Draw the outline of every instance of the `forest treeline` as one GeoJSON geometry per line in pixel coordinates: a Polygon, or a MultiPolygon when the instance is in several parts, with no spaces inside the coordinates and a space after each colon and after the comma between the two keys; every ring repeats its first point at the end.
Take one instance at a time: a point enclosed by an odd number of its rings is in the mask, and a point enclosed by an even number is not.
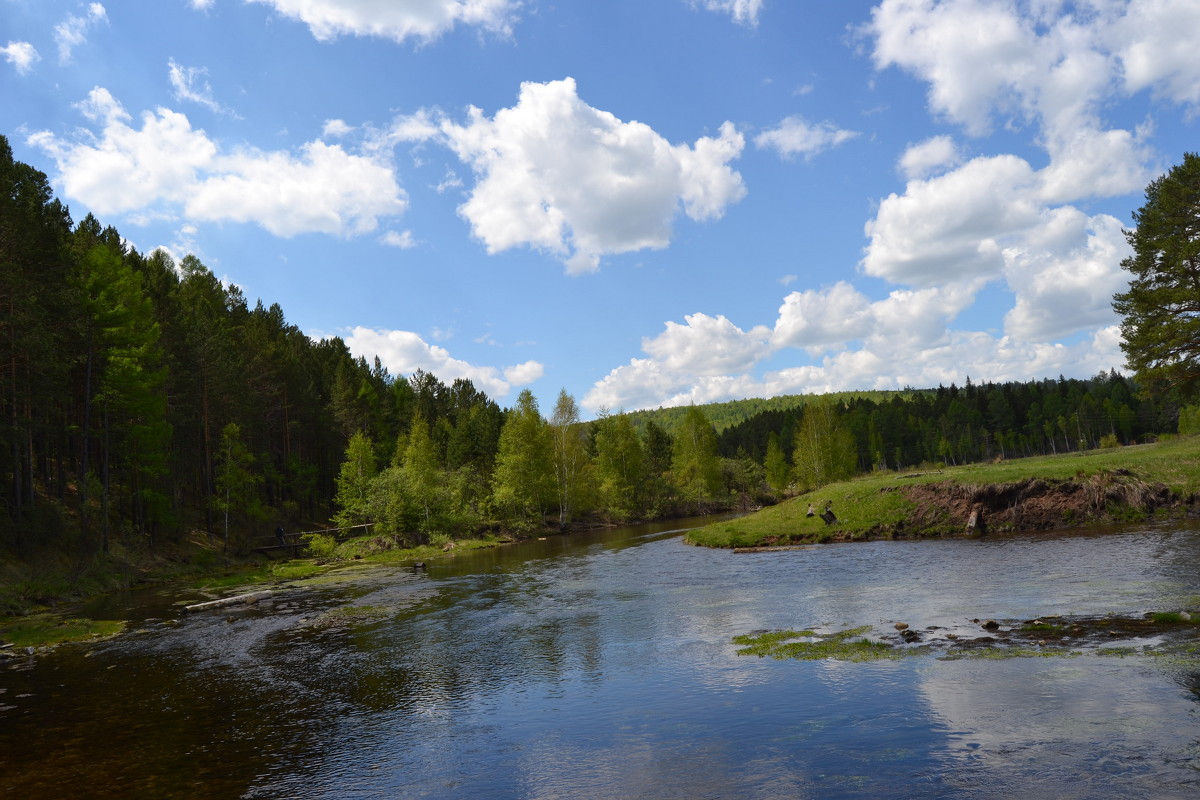
{"type": "Polygon", "coordinates": [[[582,421],[574,399],[564,391],[545,414],[527,390],[506,410],[463,378],[447,384],[427,373],[393,377],[381,364],[352,356],[342,339],[312,340],[288,321],[279,305],[249,304],[237,286],[226,286],[193,255],[176,262],[162,250],[142,255],[90,214],[76,225],[39,170],[15,160],[6,139],[0,137],[0,479],[4,480],[0,544],[23,551],[39,547],[107,550],[113,541],[153,546],[201,529],[242,549],[278,525],[372,523],[374,532],[409,544],[494,530],[532,531],[547,525],[649,519],[764,502],[860,471],[1021,456],[1140,441],[1177,428],[1178,408],[1142,397],[1131,381],[1113,372],[1087,380],[1064,379],[918,390],[753,401],[736,408],[713,407],[720,433],[703,406],[582,421]]]}

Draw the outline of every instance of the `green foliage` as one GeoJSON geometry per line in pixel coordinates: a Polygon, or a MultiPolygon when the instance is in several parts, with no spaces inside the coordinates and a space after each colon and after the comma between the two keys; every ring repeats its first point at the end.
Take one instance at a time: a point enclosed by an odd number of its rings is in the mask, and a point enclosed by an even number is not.
{"type": "Polygon", "coordinates": [[[783,495],[791,483],[792,468],[787,459],[784,449],[780,444],[779,436],[776,432],[772,431],[769,436],[765,460],[765,477],[772,490],[778,495],[783,495]]]}
{"type": "Polygon", "coordinates": [[[371,522],[371,498],[370,485],[377,472],[374,446],[369,436],[360,431],[352,435],[347,447],[345,457],[338,475],[335,502],[340,506],[340,510],[334,517],[335,524],[339,527],[346,527],[371,522]]]}
{"type": "Polygon", "coordinates": [[[1122,267],[1132,275],[1128,291],[1114,295],[1113,307],[1123,318],[1121,347],[1140,381],[1153,391],[1177,390],[1185,397],[1194,398],[1200,390],[1200,155],[1188,152],[1181,163],[1147,186],[1145,204],[1132,215],[1137,226],[1126,234],[1134,253],[1122,261],[1122,267]]]}
{"type": "Polygon", "coordinates": [[[585,443],[586,429],[580,423],[579,409],[573,397],[563,389],[559,393],[553,414],[550,420],[550,434],[553,446],[553,465],[558,494],[559,524],[564,527],[580,507],[586,504],[585,499],[588,492],[589,466],[585,443]]]}
{"type": "Polygon", "coordinates": [[[334,557],[338,548],[337,539],[331,534],[316,532],[307,534],[300,537],[304,540],[307,551],[317,559],[329,559],[334,557]]]}
{"type": "Polygon", "coordinates": [[[254,458],[244,445],[240,427],[235,423],[229,423],[223,429],[218,452],[216,490],[212,503],[223,513],[223,539],[228,546],[231,515],[235,514],[260,523],[266,517],[258,500],[257,487],[263,478],[254,471],[254,458]]]}
{"type": "Polygon", "coordinates": [[[808,491],[832,482],[846,479],[854,475],[857,458],[854,439],[838,418],[833,403],[823,402],[806,406],[801,426],[796,434],[793,453],[794,477],[797,484],[808,491]]]}
{"type": "Polygon", "coordinates": [[[552,441],[547,423],[540,415],[536,399],[527,388],[520,393],[516,407],[510,410],[500,436],[493,481],[493,501],[497,509],[515,530],[530,530],[541,526],[546,511],[554,501],[556,494],[552,441]]]}
{"type": "MultiPolygon", "coordinates": [[[[939,481],[972,486],[1012,483],[1033,478],[1062,481],[1078,481],[1087,476],[1110,476],[1133,472],[1132,484],[1162,483],[1178,496],[1185,497],[1200,492],[1200,472],[1195,466],[1200,460],[1200,439],[1179,437],[1176,441],[1140,446],[946,468],[910,474],[872,473],[829,485],[755,513],[687,532],[686,541],[708,547],[745,547],[809,543],[868,536],[883,537],[917,534],[905,528],[914,518],[915,505],[897,489],[939,481]],[[826,526],[819,516],[805,516],[810,503],[820,510],[827,500],[838,518],[834,526],[826,526]]],[[[962,534],[964,518],[925,521],[924,532],[930,535],[962,534]]],[[[1076,518],[1064,518],[1064,524],[1084,521],[1076,518]]],[[[1139,516],[1145,515],[1138,503],[1139,516]]]]}
{"type": "Polygon", "coordinates": [[[1179,413],[1177,434],[1184,435],[1194,435],[1200,432],[1200,405],[1190,405],[1181,409],[1179,413]]]}
{"type": "Polygon", "coordinates": [[[722,488],[720,461],[717,456],[715,431],[702,410],[694,406],[689,406],[683,421],[675,435],[672,458],[672,480],[681,498],[694,506],[698,507],[717,498],[722,488]]]}
{"type": "Polygon", "coordinates": [[[1110,449],[1120,447],[1120,442],[1115,434],[1107,434],[1102,436],[1099,442],[1100,449],[1110,449]]]}
{"type": "Polygon", "coordinates": [[[611,518],[621,521],[635,518],[643,512],[647,472],[646,459],[641,441],[628,415],[602,416],[595,424],[596,475],[598,480],[602,507],[611,518]]]}

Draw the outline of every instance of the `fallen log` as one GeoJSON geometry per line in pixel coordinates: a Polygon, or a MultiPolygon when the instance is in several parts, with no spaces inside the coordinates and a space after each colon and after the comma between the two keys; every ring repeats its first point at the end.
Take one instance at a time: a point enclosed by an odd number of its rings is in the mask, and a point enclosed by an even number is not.
{"type": "Polygon", "coordinates": [[[192,612],[234,605],[239,603],[249,605],[274,594],[274,590],[262,590],[254,592],[188,605],[184,607],[184,612],[192,612]]]}

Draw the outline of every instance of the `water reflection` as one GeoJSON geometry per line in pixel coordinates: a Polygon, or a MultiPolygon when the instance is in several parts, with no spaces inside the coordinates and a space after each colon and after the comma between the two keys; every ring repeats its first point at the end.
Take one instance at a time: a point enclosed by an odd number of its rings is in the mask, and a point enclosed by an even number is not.
{"type": "MultiPolygon", "coordinates": [[[[1200,596],[1195,565],[1200,546],[1190,527],[1165,527],[1092,536],[1037,536],[937,542],[882,542],[746,555],[686,547],[674,534],[647,528],[554,539],[432,563],[424,575],[394,569],[361,572],[320,590],[291,591],[253,609],[189,617],[102,645],[61,649],[30,670],[0,672],[0,742],[0,794],[22,798],[95,797],[759,798],[806,797],[1194,796],[1198,776],[1200,666],[1187,658],[1107,657],[942,661],[930,656],[874,663],[775,661],[735,656],[731,636],[763,628],[891,628],[892,622],[967,628],[971,617],[1021,618],[1054,614],[1134,614],[1184,605],[1200,596]],[[363,619],[333,628],[314,623],[348,608],[371,610],[363,619]]],[[[121,601],[161,616],[144,597],[121,601]]]]}

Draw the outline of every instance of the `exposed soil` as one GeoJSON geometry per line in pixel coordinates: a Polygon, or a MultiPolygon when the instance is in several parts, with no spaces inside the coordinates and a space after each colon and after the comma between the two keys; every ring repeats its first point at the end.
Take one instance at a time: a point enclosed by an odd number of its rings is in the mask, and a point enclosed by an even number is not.
{"type": "Polygon", "coordinates": [[[892,532],[895,536],[924,536],[955,531],[980,534],[985,532],[1043,530],[1146,516],[1163,507],[1178,505],[1182,502],[1162,483],[1147,483],[1125,470],[1112,470],[1073,480],[1032,478],[1010,483],[974,485],[945,481],[894,488],[915,504],[915,510],[905,523],[892,532]]]}
{"type": "Polygon", "coordinates": [[[1146,482],[1127,470],[1117,469],[1071,479],[1033,478],[998,484],[965,484],[949,480],[884,488],[880,491],[900,493],[915,506],[901,522],[876,525],[868,530],[823,530],[818,533],[798,532],[764,537],[758,545],[734,548],[734,552],[757,552],[788,549],[820,543],[906,538],[926,538],[1059,529],[1078,526],[1142,520],[1163,509],[1190,516],[1200,516],[1200,497],[1179,497],[1164,484],[1146,482]]]}

